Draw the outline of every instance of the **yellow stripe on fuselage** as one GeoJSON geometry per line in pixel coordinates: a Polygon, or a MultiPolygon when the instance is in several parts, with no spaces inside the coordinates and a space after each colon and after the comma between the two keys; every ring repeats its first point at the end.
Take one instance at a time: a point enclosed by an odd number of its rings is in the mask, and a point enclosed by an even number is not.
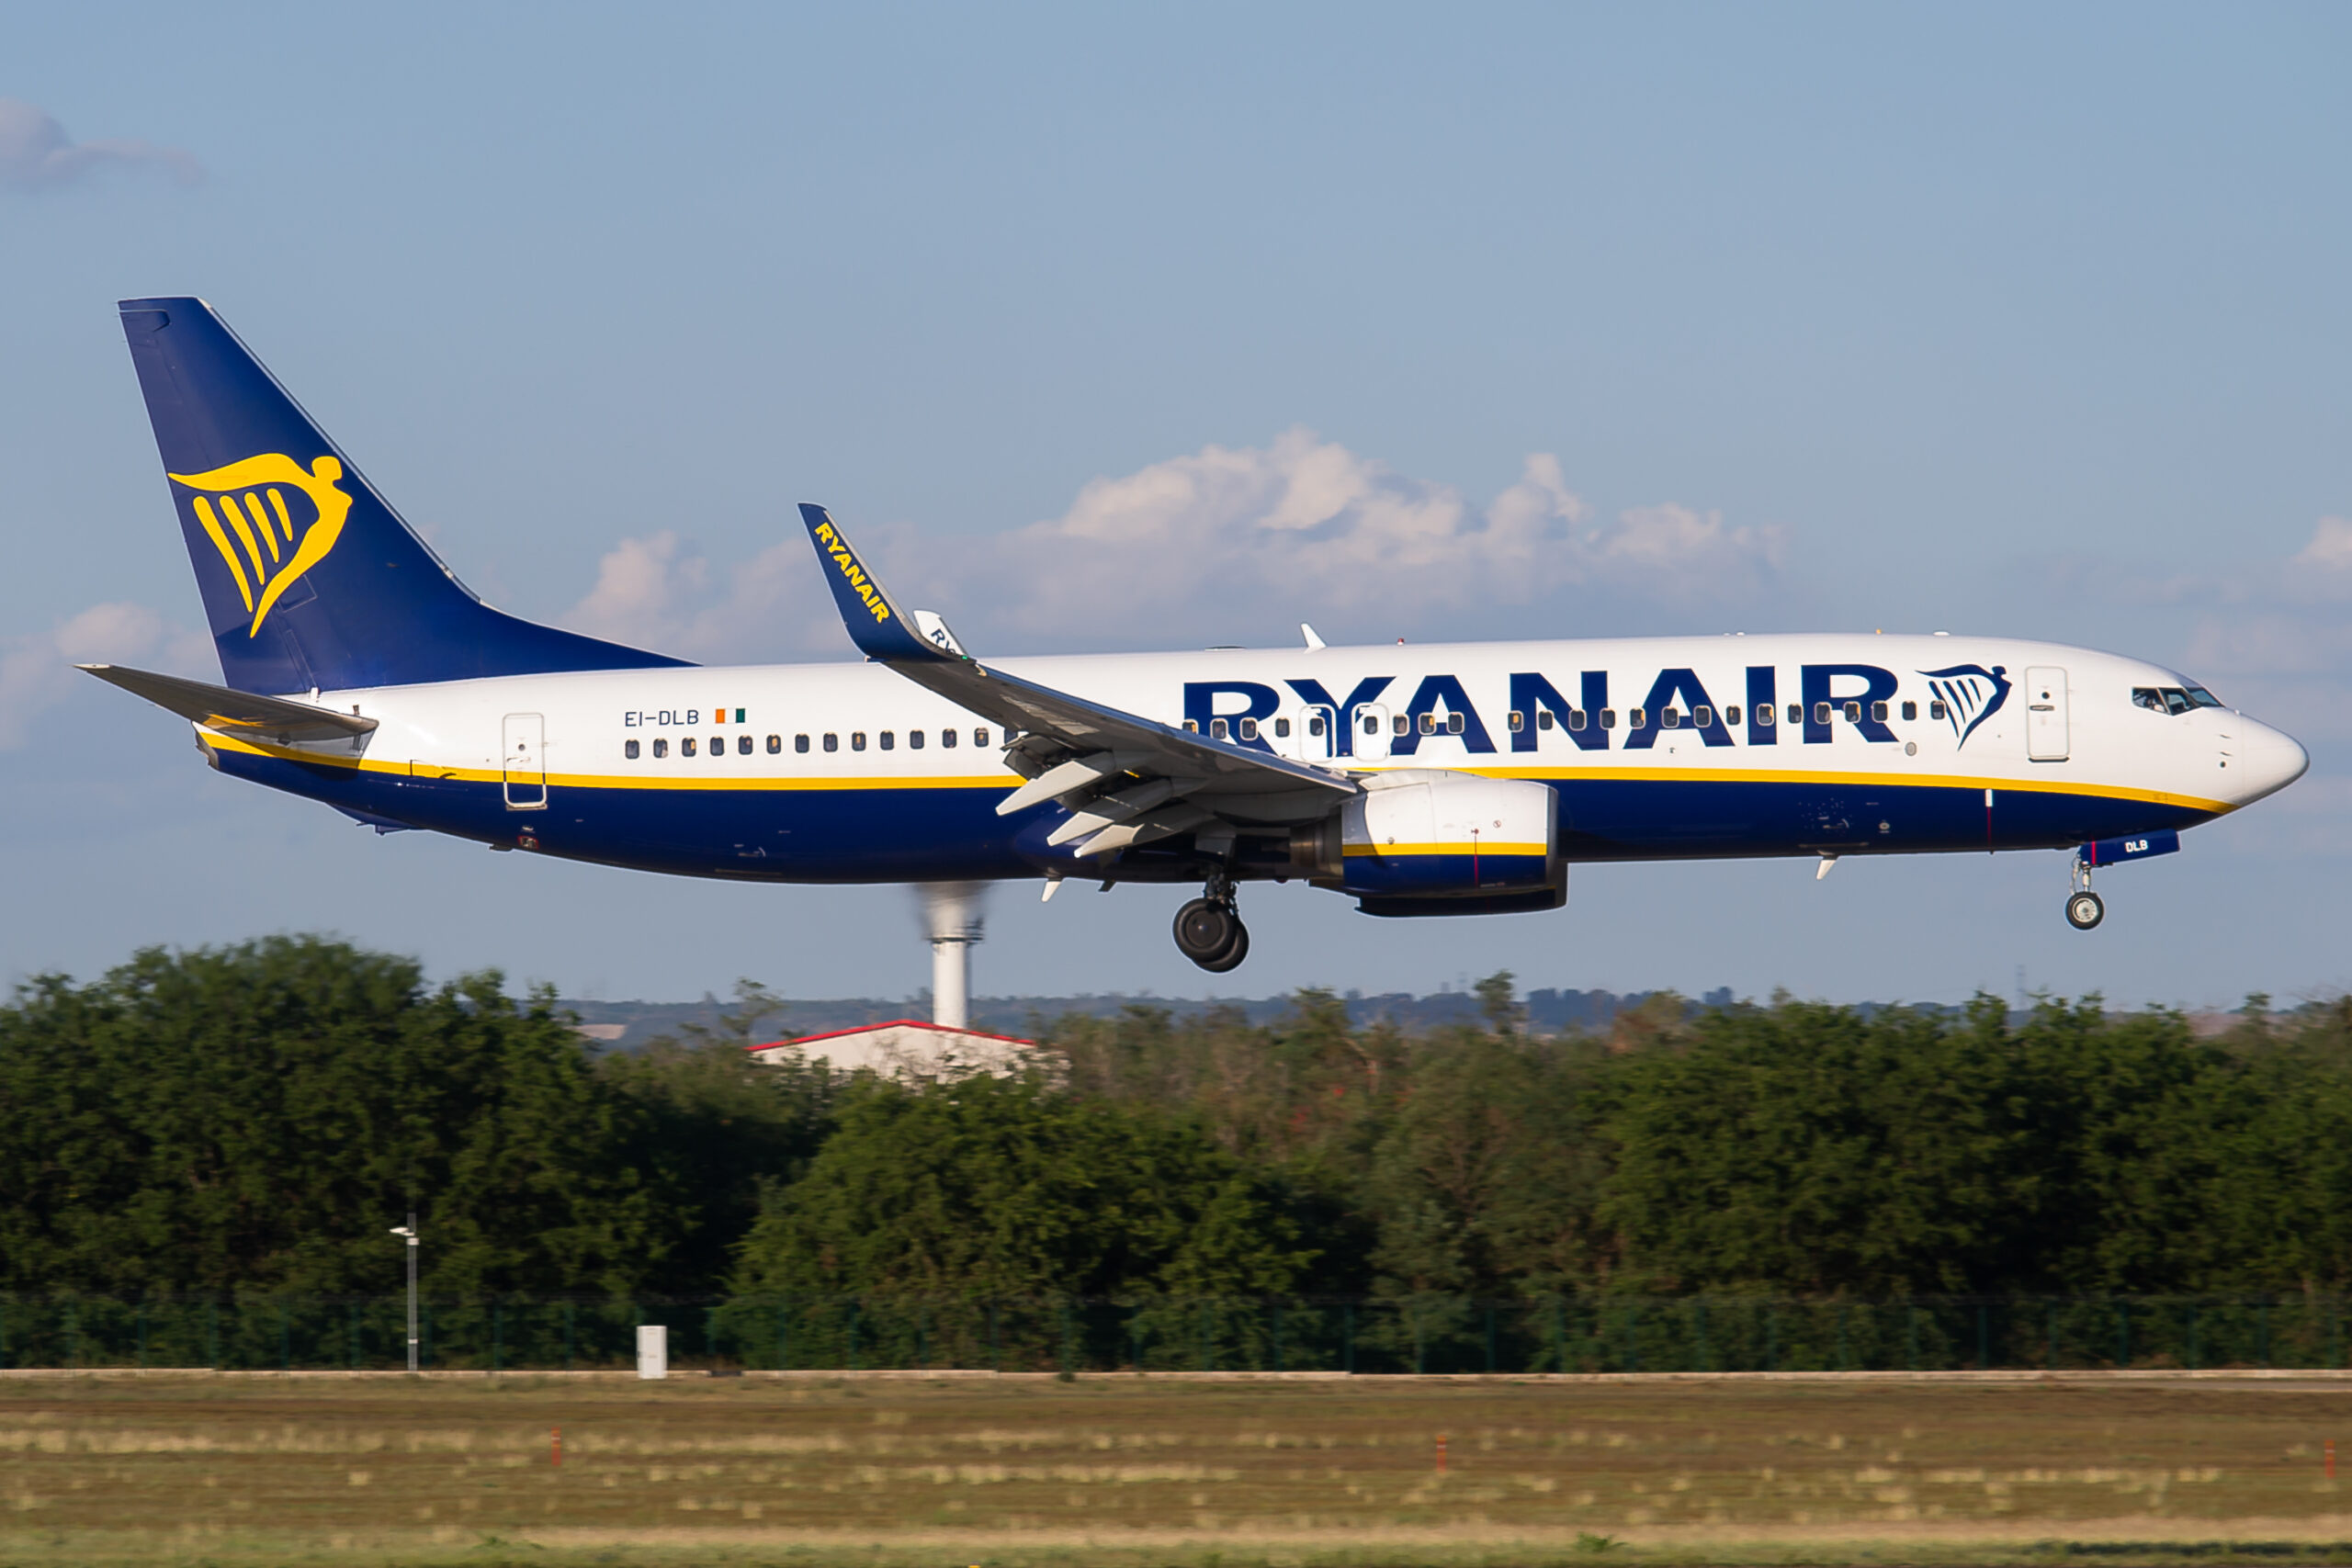
{"type": "MultiPolygon", "coordinates": [[[[2219,816],[2237,808],[2230,803],[2173,793],[2081,781],[1962,775],[1838,773],[1784,770],[1595,765],[1574,767],[1469,767],[1443,770],[1490,778],[1545,782],[1747,784],[1799,784],[1815,787],[1939,789],[2070,795],[2159,805],[2219,816]]],[[[618,790],[735,791],[802,791],[896,789],[1006,790],[1026,782],[1008,770],[993,773],[783,776],[722,773],[702,775],[546,773],[548,787],[618,790]]],[[[380,761],[329,755],[199,729],[200,740],[223,750],[368,773],[497,784],[507,778],[498,768],[447,767],[422,760],[380,761]]]]}
{"type": "MultiPolygon", "coordinates": [[[[713,791],[806,791],[888,789],[1011,789],[1026,781],[1012,773],[951,775],[777,777],[766,775],[682,777],[577,774],[548,772],[543,775],[548,787],[703,792],[713,791]]],[[[500,784],[509,776],[500,769],[446,766],[423,760],[392,761],[328,755],[198,729],[203,741],[220,750],[376,775],[500,784]]],[[[527,775],[535,784],[542,775],[533,773],[527,775]]]]}
{"type": "Polygon", "coordinates": [[[1796,784],[1818,786],[1962,789],[2082,795],[2164,805],[2221,815],[2237,808],[2230,803],[2136,787],[2054,779],[1813,772],[1809,771],[1683,767],[1605,767],[1463,768],[1448,770],[1502,779],[1545,781],[1570,781],[1796,784]]]}

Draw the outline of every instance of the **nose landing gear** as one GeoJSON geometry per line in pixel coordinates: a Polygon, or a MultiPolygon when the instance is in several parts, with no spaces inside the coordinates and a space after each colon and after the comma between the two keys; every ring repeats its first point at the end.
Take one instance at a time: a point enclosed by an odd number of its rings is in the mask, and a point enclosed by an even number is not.
{"type": "Polygon", "coordinates": [[[1206,972],[1223,974],[1238,967],[1249,953],[1249,934],[1238,914],[1231,878],[1220,874],[1211,877],[1203,897],[1185,903],[1177,913],[1173,926],[1174,940],[1181,952],[1206,972]]]}
{"type": "Polygon", "coordinates": [[[2080,931],[2089,931],[2099,925],[2104,917],[2104,902],[2091,888],[2091,867],[2078,857],[2072,863],[2073,890],[2065,902],[2065,916],[2070,925],[2080,931]]]}

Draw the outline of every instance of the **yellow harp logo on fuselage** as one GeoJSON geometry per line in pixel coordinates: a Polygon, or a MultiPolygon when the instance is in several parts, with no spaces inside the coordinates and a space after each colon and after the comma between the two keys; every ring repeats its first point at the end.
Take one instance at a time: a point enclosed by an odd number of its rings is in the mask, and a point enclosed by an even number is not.
{"type": "Polygon", "coordinates": [[[202,473],[167,475],[174,481],[198,492],[192,501],[196,516],[232,573],[252,619],[247,636],[254,636],[274,605],[293,582],[332,551],[345,525],[353,498],[336,485],[345,477],[342,463],[333,456],[320,456],[308,469],[285,454],[262,454],[202,473]],[[300,523],[286,501],[289,490],[309,502],[310,519],[300,523]]]}

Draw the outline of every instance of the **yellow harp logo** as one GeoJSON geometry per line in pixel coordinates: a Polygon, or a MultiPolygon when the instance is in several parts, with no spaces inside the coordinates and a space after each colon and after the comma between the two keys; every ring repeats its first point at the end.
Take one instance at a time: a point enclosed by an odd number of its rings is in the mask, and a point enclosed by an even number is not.
{"type": "Polygon", "coordinates": [[[336,485],[345,474],[339,459],[329,455],[318,457],[307,471],[288,455],[264,454],[202,473],[167,477],[198,492],[192,502],[198,519],[227,565],[253,617],[248,636],[254,636],[277,601],[299,578],[331,552],[345,525],[353,499],[336,485]],[[300,525],[285,498],[288,489],[308,501],[309,519],[300,525]]]}

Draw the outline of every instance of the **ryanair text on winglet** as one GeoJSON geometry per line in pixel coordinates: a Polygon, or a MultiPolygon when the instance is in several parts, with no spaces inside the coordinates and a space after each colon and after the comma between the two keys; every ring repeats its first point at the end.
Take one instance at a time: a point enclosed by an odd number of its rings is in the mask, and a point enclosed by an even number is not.
{"type": "Polygon", "coordinates": [[[849,548],[828,522],[817,524],[814,533],[848,581],[879,623],[890,619],[890,611],[880,594],[874,588],[849,548]]]}

